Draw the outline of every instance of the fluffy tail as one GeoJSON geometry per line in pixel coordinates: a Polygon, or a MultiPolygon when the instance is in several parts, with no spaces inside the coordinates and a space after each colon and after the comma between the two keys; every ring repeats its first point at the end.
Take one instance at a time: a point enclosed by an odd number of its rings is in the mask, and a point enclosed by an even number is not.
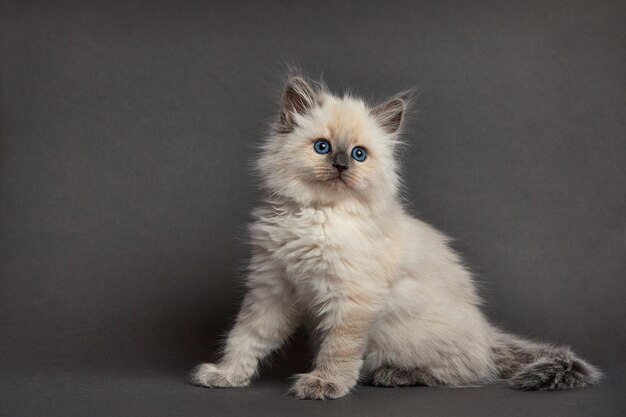
{"type": "Polygon", "coordinates": [[[565,390],[581,388],[597,383],[601,377],[601,372],[596,368],[577,356],[568,347],[556,347],[546,344],[541,344],[523,340],[509,334],[500,334],[493,349],[496,365],[500,373],[500,377],[508,379],[510,384],[513,388],[524,390],[565,390]]]}

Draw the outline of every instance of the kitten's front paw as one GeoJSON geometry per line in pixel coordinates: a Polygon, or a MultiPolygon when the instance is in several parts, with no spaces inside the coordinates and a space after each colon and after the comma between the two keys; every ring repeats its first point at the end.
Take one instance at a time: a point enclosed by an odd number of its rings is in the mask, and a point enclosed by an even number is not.
{"type": "Polygon", "coordinates": [[[349,392],[352,386],[343,386],[340,382],[334,381],[315,372],[305,374],[301,374],[296,377],[297,378],[290,391],[293,395],[299,399],[315,399],[320,400],[341,398],[349,392]]]}
{"type": "Polygon", "coordinates": [[[190,375],[190,382],[194,385],[213,388],[240,387],[249,385],[251,379],[244,377],[239,377],[231,372],[224,371],[214,364],[206,363],[199,365],[193,369],[190,375]]]}

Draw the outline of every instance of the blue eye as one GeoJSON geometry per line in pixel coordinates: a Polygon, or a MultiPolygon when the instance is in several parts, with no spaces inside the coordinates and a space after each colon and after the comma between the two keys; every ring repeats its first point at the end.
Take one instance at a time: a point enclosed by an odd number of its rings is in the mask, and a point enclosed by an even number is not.
{"type": "Polygon", "coordinates": [[[361,147],[357,146],[358,147],[354,147],[351,153],[352,158],[359,162],[363,162],[367,157],[367,153],[365,149],[361,147]]]}
{"type": "Polygon", "coordinates": [[[330,152],[331,147],[330,143],[326,140],[324,139],[320,139],[322,140],[317,140],[314,144],[314,150],[319,154],[326,154],[330,152]]]}

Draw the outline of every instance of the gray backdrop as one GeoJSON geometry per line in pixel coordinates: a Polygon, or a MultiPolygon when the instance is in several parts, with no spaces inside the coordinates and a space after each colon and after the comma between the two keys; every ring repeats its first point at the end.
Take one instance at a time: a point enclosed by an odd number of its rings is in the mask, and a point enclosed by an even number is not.
{"type": "MultiPolygon", "coordinates": [[[[404,139],[412,144],[402,156],[410,210],[457,239],[455,245],[478,276],[490,318],[505,328],[527,336],[568,344],[609,373],[604,390],[625,379],[619,370],[624,362],[626,297],[626,3],[619,1],[318,1],[312,2],[267,1],[246,3],[199,1],[156,2],[2,1],[0,16],[0,360],[6,415],[35,414],[44,409],[66,415],[85,411],[68,405],[77,390],[98,402],[104,416],[131,409],[142,415],[146,392],[159,392],[160,410],[206,415],[206,404],[223,404],[222,415],[237,403],[265,409],[249,398],[273,396],[291,407],[303,407],[283,395],[286,375],[307,370],[305,340],[297,341],[272,375],[268,369],[257,388],[237,391],[205,391],[184,384],[184,373],[197,362],[210,359],[238,307],[241,291],[236,276],[246,256],[245,225],[259,192],[249,168],[256,146],[276,112],[275,99],[287,63],[296,64],[314,78],[322,75],[334,91],[353,91],[378,100],[413,85],[421,92],[404,139]],[[107,387],[125,383],[137,394],[105,402],[107,387]],[[113,374],[143,379],[105,382],[97,376],[113,374]],[[171,388],[185,408],[165,407],[171,388]]],[[[358,404],[361,392],[380,402],[403,393],[395,414],[417,394],[421,404],[436,396],[451,413],[479,405],[463,396],[527,395],[489,387],[472,391],[418,391],[361,389],[349,401],[358,404]]],[[[590,412],[580,404],[603,404],[607,413],[617,405],[589,391],[539,398],[576,405],[566,413],[590,412]]],[[[91,401],[80,403],[94,413],[91,401]]]]}

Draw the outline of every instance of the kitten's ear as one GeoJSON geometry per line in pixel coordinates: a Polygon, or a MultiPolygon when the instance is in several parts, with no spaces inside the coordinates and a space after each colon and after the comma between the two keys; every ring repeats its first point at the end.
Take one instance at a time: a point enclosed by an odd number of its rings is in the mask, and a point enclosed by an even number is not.
{"type": "Polygon", "coordinates": [[[282,98],[279,130],[283,133],[287,133],[292,131],[296,125],[295,120],[296,114],[304,114],[317,104],[317,95],[311,86],[307,83],[305,79],[299,76],[293,76],[288,81],[283,94],[282,98]]]}
{"type": "Polygon", "coordinates": [[[412,91],[408,91],[399,94],[394,98],[372,109],[371,113],[385,131],[392,134],[398,132],[401,126],[407,106],[413,95],[412,91]]]}

